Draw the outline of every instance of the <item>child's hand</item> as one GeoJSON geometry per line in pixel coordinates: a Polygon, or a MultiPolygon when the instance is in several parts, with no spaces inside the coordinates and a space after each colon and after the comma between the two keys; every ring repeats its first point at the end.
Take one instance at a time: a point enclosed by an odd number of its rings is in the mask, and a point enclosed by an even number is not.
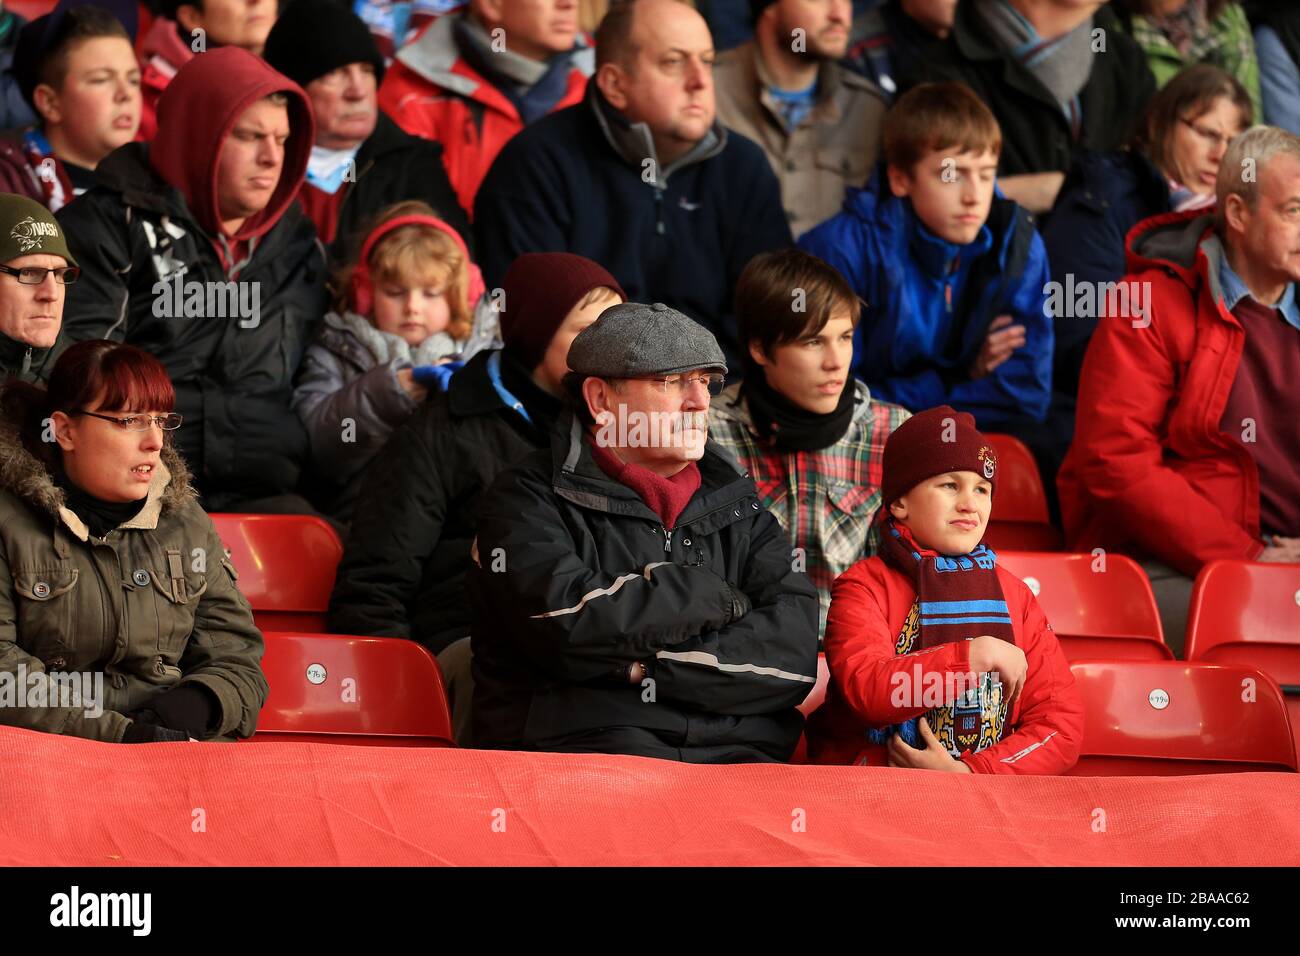
{"type": "Polygon", "coordinates": [[[989,374],[1011,357],[1015,350],[1025,345],[1026,341],[1025,327],[1021,325],[1012,325],[1013,317],[1005,314],[996,317],[990,325],[989,332],[982,345],[981,350],[972,364],[970,374],[972,379],[979,379],[989,374]]]}
{"type": "Polygon", "coordinates": [[[404,368],[397,371],[396,376],[399,385],[416,403],[422,403],[428,395],[425,387],[414,380],[412,368],[404,368]]]}
{"type": "Polygon", "coordinates": [[[1023,687],[1027,673],[1027,662],[1024,652],[1018,647],[1010,642],[986,635],[974,638],[969,649],[969,669],[977,674],[997,673],[1003,686],[1003,692],[1009,708],[1013,705],[1023,687]]]}
{"type": "Polygon", "coordinates": [[[892,766],[962,773],[971,773],[970,768],[960,761],[954,759],[933,734],[926,720],[923,716],[918,722],[918,729],[922,740],[926,745],[925,749],[914,748],[905,742],[899,734],[894,734],[887,743],[888,757],[888,764],[892,766]]]}

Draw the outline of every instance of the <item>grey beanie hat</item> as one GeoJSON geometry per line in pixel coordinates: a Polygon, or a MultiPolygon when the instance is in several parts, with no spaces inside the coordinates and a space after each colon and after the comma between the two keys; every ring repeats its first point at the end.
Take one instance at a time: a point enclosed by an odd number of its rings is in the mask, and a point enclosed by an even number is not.
{"type": "Polygon", "coordinates": [[[703,368],[714,368],[724,373],[728,372],[723,351],[712,333],[684,314],[662,303],[646,304],[628,302],[614,305],[602,312],[598,319],[574,339],[567,357],[569,368],[578,375],[617,379],[657,375],[670,375],[703,368]]]}

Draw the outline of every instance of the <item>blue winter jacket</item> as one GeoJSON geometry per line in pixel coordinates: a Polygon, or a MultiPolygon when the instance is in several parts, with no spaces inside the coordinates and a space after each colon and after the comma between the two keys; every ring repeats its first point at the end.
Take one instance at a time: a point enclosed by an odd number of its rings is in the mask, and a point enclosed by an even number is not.
{"type": "Polygon", "coordinates": [[[802,236],[797,245],[839,269],[866,305],[855,336],[854,369],[878,399],[897,403],[915,412],[944,404],[972,413],[981,429],[1003,429],[1045,418],[1051,390],[1053,327],[1045,309],[1049,271],[1045,249],[1028,212],[997,192],[988,219],[976,240],[964,248],[941,240],[919,222],[908,199],[896,198],[888,189],[882,167],[863,189],[849,189],[843,211],[802,236]],[[973,381],[968,372],[994,318],[1007,313],[1026,329],[1026,344],[987,376],[973,381]]]}

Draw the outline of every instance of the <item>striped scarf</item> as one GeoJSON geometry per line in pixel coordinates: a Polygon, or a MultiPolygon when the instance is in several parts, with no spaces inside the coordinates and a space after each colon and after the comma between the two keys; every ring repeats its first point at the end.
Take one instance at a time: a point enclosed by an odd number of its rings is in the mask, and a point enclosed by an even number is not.
{"type": "MultiPolygon", "coordinates": [[[[918,594],[898,636],[895,651],[900,655],[975,636],[989,635],[1014,643],[1010,614],[996,575],[996,554],[981,543],[968,555],[950,557],[919,547],[908,528],[888,518],[881,536],[881,559],[911,578],[918,594]]],[[[924,715],[935,737],[955,760],[967,752],[978,752],[1000,741],[1007,729],[1008,701],[995,674],[980,675],[979,685],[967,688],[953,701],[929,708],[924,715]]],[[[913,748],[924,749],[915,717],[892,726],[867,729],[866,736],[873,743],[883,745],[896,733],[913,748]]]]}
{"type": "Polygon", "coordinates": [[[977,636],[988,635],[1015,643],[1010,615],[996,572],[996,554],[981,543],[970,554],[951,557],[920,547],[906,526],[898,524],[891,516],[881,537],[881,557],[888,564],[911,578],[916,589],[919,608],[919,639],[911,650],[921,650],[977,636]]]}

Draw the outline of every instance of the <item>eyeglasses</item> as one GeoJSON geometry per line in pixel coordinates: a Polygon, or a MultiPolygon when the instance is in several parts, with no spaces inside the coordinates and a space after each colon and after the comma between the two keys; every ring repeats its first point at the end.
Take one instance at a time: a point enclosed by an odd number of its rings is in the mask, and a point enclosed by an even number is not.
{"type": "Polygon", "coordinates": [[[1187,126],[1209,146],[1213,148],[1226,147],[1236,135],[1225,135],[1196,123],[1180,118],[1181,122],[1187,126]]]}
{"type": "Polygon", "coordinates": [[[67,285],[76,282],[80,275],[80,267],[68,266],[50,269],[40,267],[30,266],[15,268],[5,265],[0,265],[0,273],[15,276],[21,284],[38,285],[43,283],[47,274],[53,273],[57,283],[67,285]]]}
{"type": "Polygon", "coordinates": [[[109,416],[85,410],[76,410],[74,414],[86,415],[114,423],[124,430],[136,432],[147,431],[155,422],[161,430],[170,431],[179,428],[183,420],[183,415],[176,413],[171,413],[155,416],[145,416],[141,415],[122,417],[109,416]]]}
{"type": "Polygon", "coordinates": [[[682,375],[677,375],[639,378],[639,380],[651,383],[659,392],[682,394],[690,387],[702,385],[708,390],[709,394],[715,396],[721,393],[725,385],[725,376],[720,373],[690,373],[682,375]]]}

